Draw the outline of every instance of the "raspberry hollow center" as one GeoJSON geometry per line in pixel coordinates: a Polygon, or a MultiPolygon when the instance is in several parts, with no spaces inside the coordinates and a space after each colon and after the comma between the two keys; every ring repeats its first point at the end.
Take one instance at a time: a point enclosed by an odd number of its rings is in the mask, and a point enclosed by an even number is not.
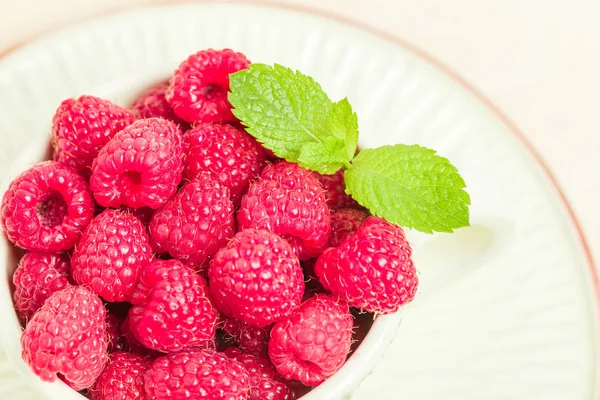
{"type": "Polygon", "coordinates": [[[122,191],[126,193],[138,193],[140,190],[142,182],[142,174],[137,171],[125,171],[120,177],[118,184],[122,191]]]}
{"type": "Polygon", "coordinates": [[[47,227],[54,227],[62,224],[67,214],[68,208],[67,204],[62,195],[56,191],[52,191],[41,198],[37,203],[36,207],[37,215],[41,225],[47,227]]]}
{"type": "Polygon", "coordinates": [[[206,100],[210,101],[214,101],[220,99],[224,95],[225,95],[227,91],[225,89],[218,85],[207,85],[202,88],[202,95],[206,100]]]}

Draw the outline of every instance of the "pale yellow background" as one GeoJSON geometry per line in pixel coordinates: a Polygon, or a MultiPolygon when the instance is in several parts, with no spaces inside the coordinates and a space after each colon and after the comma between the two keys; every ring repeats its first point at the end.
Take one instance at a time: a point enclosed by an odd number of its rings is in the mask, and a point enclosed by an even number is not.
{"type": "MultiPolygon", "coordinates": [[[[498,105],[524,132],[550,166],[573,204],[596,255],[600,256],[600,0],[328,0],[308,0],[299,2],[276,0],[281,3],[293,3],[328,10],[379,28],[414,44],[435,56],[471,82],[498,105]]],[[[99,13],[146,3],[168,3],[162,0],[0,0],[0,51],[14,46],[40,34],[99,13]]]]}

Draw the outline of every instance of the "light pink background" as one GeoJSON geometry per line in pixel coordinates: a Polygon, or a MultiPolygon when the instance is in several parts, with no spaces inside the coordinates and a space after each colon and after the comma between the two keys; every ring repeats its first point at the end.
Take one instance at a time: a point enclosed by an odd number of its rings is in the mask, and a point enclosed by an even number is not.
{"type": "MultiPolygon", "coordinates": [[[[326,10],[372,26],[408,41],[428,52],[464,77],[501,108],[521,129],[549,165],[573,205],[596,256],[600,256],[600,113],[600,2],[596,0],[501,0],[492,1],[470,0],[307,0],[303,1],[275,0],[274,3],[287,3],[326,10]]],[[[0,52],[48,31],[103,12],[148,3],[168,3],[163,0],[0,0],[0,52]]]]}

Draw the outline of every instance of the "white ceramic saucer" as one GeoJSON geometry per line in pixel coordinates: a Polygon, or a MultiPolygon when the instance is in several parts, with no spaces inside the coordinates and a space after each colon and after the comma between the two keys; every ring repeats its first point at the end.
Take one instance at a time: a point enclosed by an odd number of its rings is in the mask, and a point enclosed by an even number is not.
{"type": "MultiPolygon", "coordinates": [[[[598,280],[575,221],[555,184],[512,127],[470,88],[414,49],[352,24],[301,11],[249,4],[203,3],[144,9],[105,18],[49,36],[5,57],[0,64],[0,167],[6,166],[26,144],[47,136],[53,111],[61,99],[87,93],[127,102],[132,94],[149,83],[168,75],[184,57],[198,49],[230,47],[246,53],[251,60],[289,65],[315,77],[335,100],[347,96],[359,115],[362,147],[387,143],[417,143],[434,148],[454,162],[465,177],[472,200],[473,226],[452,235],[425,236],[412,233],[422,284],[419,297],[407,310],[397,337],[376,369],[354,392],[353,400],[432,399],[459,400],[471,399],[585,400],[598,399],[598,280]]],[[[26,400],[35,398],[19,380],[5,360],[0,361],[0,399],[26,400]]]]}

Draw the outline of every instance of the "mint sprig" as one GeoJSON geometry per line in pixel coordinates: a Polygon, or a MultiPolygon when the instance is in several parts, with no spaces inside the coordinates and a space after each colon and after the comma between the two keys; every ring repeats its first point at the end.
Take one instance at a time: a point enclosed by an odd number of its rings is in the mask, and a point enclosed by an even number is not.
{"type": "Polygon", "coordinates": [[[251,64],[249,69],[231,75],[229,100],[234,107],[233,114],[247,126],[247,131],[261,142],[277,156],[324,174],[332,174],[348,163],[354,154],[357,141],[357,119],[346,99],[334,104],[318,84],[310,77],[280,65],[251,64]],[[347,147],[353,144],[354,148],[349,156],[347,147]],[[351,128],[356,125],[356,132],[351,128]]]}
{"type": "Polygon", "coordinates": [[[229,100],[234,108],[233,113],[247,127],[247,131],[277,156],[323,174],[332,174],[343,168],[345,172],[346,191],[360,204],[366,207],[372,214],[380,216],[392,223],[426,232],[450,232],[454,229],[469,225],[469,212],[470,198],[465,189],[465,183],[455,167],[445,158],[437,155],[435,151],[416,145],[396,145],[363,150],[355,157],[358,140],[358,120],[347,98],[335,103],[331,101],[318,83],[308,76],[280,65],[251,64],[249,69],[230,74],[230,89],[229,100]]]}

